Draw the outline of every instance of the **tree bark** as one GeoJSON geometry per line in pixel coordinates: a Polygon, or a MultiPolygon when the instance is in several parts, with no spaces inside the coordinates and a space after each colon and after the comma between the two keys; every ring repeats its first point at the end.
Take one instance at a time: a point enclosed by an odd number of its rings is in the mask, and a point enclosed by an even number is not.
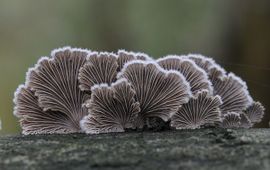
{"type": "Polygon", "coordinates": [[[4,136],[0,137],[0,170],[18,169],[22,170],[37,169],[46,169],[50,170],[55,169],[93,169],[97,170],[104,169],[115,169],[119,170],[126,169],[133,169],[137,170],[144,169],[158,169],[165,170],[169,169],[220,170],[226,169],[249,170],[265,170],[270,169],[270,129],[240,129],[236,130],[214,129],[203,129],[199,130],[188,130],[174,131],[152,132],[132,132],[112,134],[90,135],[81,134],[61,135],[16,136],[4,136]]]}

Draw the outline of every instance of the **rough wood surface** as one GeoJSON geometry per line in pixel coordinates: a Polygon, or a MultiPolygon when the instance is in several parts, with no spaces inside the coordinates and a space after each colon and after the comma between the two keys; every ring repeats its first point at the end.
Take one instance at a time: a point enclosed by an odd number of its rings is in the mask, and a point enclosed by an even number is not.
{"type": "Polygon", "coordinates": [[[167,131],[161,132],[134,132],[114,134],[90,135],[79,134],[65,135],[15,136],[5,136],[0,137],[0,170],[18,169],[22,170],[37,169],[46,169],[50,170],[71,169],[103,169],[107,170],[112,169],[133,169],[137,170],[142,169],[159,169],[163,170],[172,169],[220,170],[224,169],[251,170],[270,170],[270,129],[231,130],[213,129],[204,129],[200,130],[167,131]]]}

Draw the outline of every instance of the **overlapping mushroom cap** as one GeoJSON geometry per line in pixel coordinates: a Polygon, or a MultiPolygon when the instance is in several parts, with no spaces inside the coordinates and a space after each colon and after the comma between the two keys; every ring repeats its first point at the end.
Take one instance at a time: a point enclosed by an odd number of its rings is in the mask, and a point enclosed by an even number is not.
{"type": "Polygon", "coordinates": [[[119,78],[125,78],[130,82],[136,93],[136,99],[139,101],[141,110],[139,114],[137,125],[139,127],[143,127],[145,123],[146,118],[153,117],[158,117],[164,120],[164,121],[168,121],[171,115],[175,113],[178,109],[180,105],[187,102],[190,96],[190,87],[185,78],[181,74],[177,72],[172,70],[166,71],[154,62],[150,62],[138,61],[134,60],[126,64],[122,70],[118,75],[119,78]]]}
{"type": "Polygon", "coordinates": [[[118,132],[122,132],[126,129],[135,128],[135,124],[134,123],[137,118],[138,114],[140,110],[139,103],[135,101],[135,91],[131,87],[131,86],[126,79],[119,79],[114,83],[110,86],[107,84],[96,85],[92,87],[91,93],[91,99],[87,100],[85,105],[88,110],[90,114],[84,118],[81,122],[81,126],[84,131],[91,134],[99,133],[118,132]]]}
{"type": "Polygon", "coordinates": [[[14,110],[14,114],[20,119],[20,124],[22,128],[22,133],[25,134],[39,134],[66,133],[71,133],[78,132],[78,129],[76,123],[75,125],[70,116],[64,113],[57,111],[50,111],[52,110],[45,111],[40,107],[38,103],[38,99],[34,94],[34,93],[30,88],[25,86],[26,85],[21,85],[16,92],[14,102],[17,104],[14,110]]]}
{"type": "Polygon", "coordinates": [[[15,109],[14,114],[19,117],[24,134],[47,133],[61,133],[80,132],[81,130],[79,123],[82,118],[87,114],[87,110],[82,107],[85,93],[79,89],[79,84],[78,79],[79,69],[83,66],[86,61],[86,57],[89,52],[88,50],[74,49],[67,47],[66,48],[54,50],[49,57],[42,57],[38,62],[34,68],[29,69],[26,79],[25,85],[19,87],[15,94],[15,109]]]}
{"type": "Polygon", "coordinates": [[[228,112],[223,118],[221,126],[224,128],[236,128],[240,127],[241,123],[240,124],[241,118],[241,117],[239,113],[235,112],[228,112]]]}
{"type": "Polygon", "coordinates": [[[256,123],[260,122],[264,114],[264,107],[258,102],[254,102],[250,96],[245,82],[232,73],[228,73],[212,59],[199,55],[192,54],[185,56],[167,56],[156,61],[146,54],[130,52],[119,50],[117,54],[104,52],[95,52],[67,47],[52,52],[50,57],[42,57],[34,68],[29,69],[25,84],[20,86],[16,92],[14,100],[15,105],[14,113],[19,119],[24,134],[40,134],[85,132],[90,134],[116,132],[123,132],[127,129],[144,128],[152,129],[165,123],[175,129],[192,129],[204,127],[209,125],[227,128],[250,128],[256,123]]]}
{"type": "Polygon", "coordinates": [[[175,70],[180,72],[186,79],[186,80],[190,85],[192,93],[195,94],[200,91],[205,89],[206,90],[211,93],[213,92],[212,84],[211,83],[208,79],[208,77],[205,71],[201,68],[197,66],[193,60],[186,58],[185,58],[178,56],[167,56],[163,58],[157,60],[158,64],[163,68],[167,70],[175,70]]]}
{"type": "Polygon", "coordinates": [[[195,96],[190,99],[188,103],[182,105],[176,113],[172,116],[171,121],[171,126],[176,128],[177,129],[194,129],[199,128],[205,125],[213,125],[217,124],[222,121],[221,120],[221,112],[219,108],[222,103],[221,98],[218,96],[211,96],[211,94],[208,90],[205,90],[198,92],[195,96]]]}
{"type": "Polygon", "coordinates": [[[104,83],[110,84],[115,81],[116,81],[117,70],[118,68],[117,57],[115,54],[111,53],[102,53],[92,52],[87,56],[87,60],[85,64],[80,68],[79,76],[78,77],[80,85],[79,86],[82,91],[86,91],[90,92],[91,91],[91,87],[97,84],[104,83]]]}

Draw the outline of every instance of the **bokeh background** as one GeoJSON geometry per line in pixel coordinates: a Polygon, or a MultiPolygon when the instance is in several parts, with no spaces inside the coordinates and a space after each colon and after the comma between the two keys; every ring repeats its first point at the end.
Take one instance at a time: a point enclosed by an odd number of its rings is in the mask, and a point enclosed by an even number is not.
{"type": "Polygon", "coordinates": [[[51,0],[44,1],[38,0],[0,0],[0,118],[2,122],[1,134],[12,134],[20,132],[18,121],[13,115],[13,94],[18,85],[24,82],[26,70],[35,64],[39,57],[49,55],[52,49],[68,45],[96,50],[115,52],[119,49],[125,49],[135,51],[142,51],[156,58],[169,54],[177,54],[200,53],[213,58],[228,70],[234,72],[245,80],[249,86],[250,92],[254,99],[262,102],[267,109],[265,119],[255,127],[268,127],[270,116],[270,111],[270,92],[270,0],[247,0],[243,1],[229,0],[150,0],[51,0]]]}

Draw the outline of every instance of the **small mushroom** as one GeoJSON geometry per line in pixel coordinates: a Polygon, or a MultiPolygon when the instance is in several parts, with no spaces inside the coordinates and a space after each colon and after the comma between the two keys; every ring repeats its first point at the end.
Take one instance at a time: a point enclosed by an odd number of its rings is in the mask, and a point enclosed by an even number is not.
{"type": "Polygon", "coordinates": [[[217,80],[217,79],[221,79],[225,78],[227,74],[225,70],[220,66],[217,64],[212,65],[210,68],[209,66],[208,76],[210,81],[213,82],[217,80]]]}
{"type": "Polygon", "coordinates": [[[206,90],[202,90],[193,96],[188,102],[188,103],[182,105],[179,109],[171,118],[171,126],[176,128],[177,129],[196,129],[201,127],[205,125],[214,125],[220,123],[221,119],[221,113],[219,107],[222,103],[222,102],[219,96],[213,96],[206,90]]]}
{"type": "Polygon", "coordinates": [[[229,75],[223,78],[216,79],[216,81],[213,81],[214,93],[214,95],[220,95],[223,102],[223,103],[220,107],[222,114],[226,114],[229,112],[236,112],[240,113],[244,110],[251,104],[252,100],[247,89],[246,83],[243,80],[236,76],[232,73],[229,74],[229,75]]]}
{"type": "Polygon", "coordinates": [[[92,87],[91,98],[87,101],[85,105],[88,110],[89,115],[85,116],[81,122],[81,127],[86,133],[93,134],[115,132],[124,132],[124,129],[135,128],[134,122],[140,110],[139,103],[135,101],[135,91],[131,87],[131,86],[126,79],[119,79],[109,87],[107,84],[96,85],[92,87]]]}
{"type": "Polygon", "coordinates": [[[140,104],[141,110],[139,114],[137,123],[137,127],[141,128],[144,126],[146,118],[151,117],[158,117],[164,120],[164,121],[168,121],[171,115],[175,113],[182,104],[186,103],[191,95],[190,87],[183,75],[176,71],[171,70],[167,71],[161,68],[156,62],[150,61],[133,61],[127,62],[121,72],[118,75],[119,78],[126,78],[130,82],[136,93],[136,98],[140,104]]]}
{"type": "Polygon", "coordinates": [[[106,83],[110,85],[112,82],[116,81],[117,70],[118,66],[117,61],[117,57],[115,54],[109,53],[103,53],[91,52],[87,57],[87,61],[81,68],[79,74],[80,89],[83,91],[89,92],[91,91],[91,87],[95,85],[96,84],[106,83]]]}
{"type": "Polygon", "coordinates": [[[240,113],[240,120],[241,118],[240,123],[240,127],[245,128],[247,129],[252,127],[253,125],[250,120],[245,113],[241,112],[243,113],[240,113]]]}
{"type": "Polygon", "coordinates": [[[200,54],[188,54],[186,57],[194,61],[197,65],[203,69],[208,73],[208,72],[211,66],[212,67],[215,63],[215,62],[212,58],[206,57],[200,54]]]}
{"type": "Polygon", "coordinates": [[[157,60],[157,61],[160,66],[166,70],[174,70],[178,71],[182,74],[183,74],[187,81],[190,85],[192,93],[195,94],[199,91],[204,89],[209,91],[211,94],[213,91],[212,84],[208,79],[208,77],[205,71],[196,65],[193,60],[185,58],[181,58],[180,56],[167,56],[165,57],[157,60]]]}
{"type": "Polygon", "coordinates": [[[203,56],[204,55],[196,54],[190,54],[185,57],[187,58],[193,60],[198,66],[204,70],[205,70],[208,75],[209,79],[212,81],[216,79],[217,78],[221,78],[225,76],[226,75],[226,71],[211,58],[203,56]]]}
{"type": "Polygon", "coordinates": [[[146,54],[144,53],[140,53],[130,52],[123,50],[119,50],[118,52],[118,56],[117,60],[119,68],[118,67],[118,71],[122,71],[121,70],[125,64],[126,63],[133,60],[139,60],[148,61],[152,61],[153,59],[146,54]]]}
{"type": "Polygon", "coordinates": [[[224,115],[221,125],[221,127],[226,128],[239,128],[241,124],[240,122],[241,120],[240,114],[236,112],[229,112],[225,115],[224,115]]]}
{"type": "Polygon", "coordinates": [[[250,120],[252,124],[261,122],[262,118],[263,118],[265,109],[263,105],[259,102],[253,102],[244,112],[250,120]]]}

